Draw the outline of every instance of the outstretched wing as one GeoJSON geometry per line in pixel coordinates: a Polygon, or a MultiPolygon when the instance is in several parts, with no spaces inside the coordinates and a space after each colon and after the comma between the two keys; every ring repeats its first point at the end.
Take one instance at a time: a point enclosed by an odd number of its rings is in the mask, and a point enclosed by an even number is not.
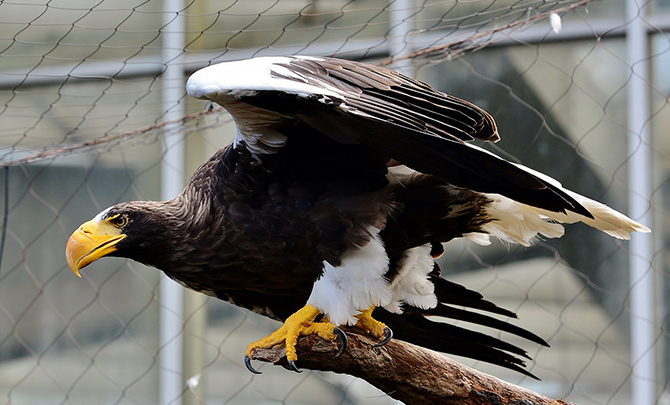
{"type": "Polygon", "coordinates": [[[190,77],[187,87],[190,96],[220,103],[234,116],[238,129],[237,141],[243,141],[256,153],[272,153],[282,146],[290,132],[289,128],[298,121],[342,143],[362,143],[398,162],[418,171],[436,176],[453,185],[481,192],[500,194],[516,201],[553,212],[573,212],[591,219],[589,211],[562,189],[524,169],[465,142],[476,138],[491,141],[499,140],[494,120],[489,114],[472,104],[440,92],[421,82],[387,69],[360,63],[329,58],[297,57],[271,57],[224,63],[204,68],[190,77]]]}
{"type": "Polygon", "coordinates": [[[373,120],[384,122],[453,140],[471,141],[476,138],[497,142],[499,138],[494,120],[487,112],[468,102],[438,91],[424,83],[391,70],[371,65],[336,59],[293,58],[289,62],[277,64],[290,71],[291,75],[273,73],[273,77],[298,83],[305,83],[316,87],[337,89],[347,106],[346,110],[351,114],[373,120]]]}

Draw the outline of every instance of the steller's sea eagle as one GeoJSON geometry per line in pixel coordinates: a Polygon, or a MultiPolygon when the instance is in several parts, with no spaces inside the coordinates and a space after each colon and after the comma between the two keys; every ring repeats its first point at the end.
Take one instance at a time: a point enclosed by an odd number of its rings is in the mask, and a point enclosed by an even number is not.
{"type": "Polygon", "coordinates": [[[530,375],[522,366],[526,352],[497,338],[443,322],[430,321],[428,317],[445,317],[499,329],[545,345],[545,341],[531,332],[467,308],[511,316],[516,315],[485,300],[480,294],[442,278],[435,260],[443,251],[442,244],[456,238],[467,238],[485,246],[491,236],[528,246],[538,237],[555,238],[563,235],[562,223],[583,222],[618,238],[628,239],[632,231],[650,232],[646,227],[599,203],[564,188],[556,180],[467,143],[472,140],[499,141],[494,118],[477,106],[438,91],[424,83],[385,68],[333,58],[296,56],[259,58],[223,63],[203,68],[191,76],[186,87],[190,96],[218,103],[231,114],[237,127],[235,140],[198,168],[180,195],[171,201],[127,201],[106,209],[75,231],[68,242],[66,256],[74,273],[103,256],[122,256],[157,268],[182,285],[286,323],[276,332],[246,348],[245,364],[253,372],[249,359],[255,349],[285,343],[289,367],[297,371],[295,345],[299,335],[316,334],[330,341],[340,337],[344,349],[347,337],[337,326],[355,325],[384,342],[393,337],[433,349],[496,364],[530,375]]]}

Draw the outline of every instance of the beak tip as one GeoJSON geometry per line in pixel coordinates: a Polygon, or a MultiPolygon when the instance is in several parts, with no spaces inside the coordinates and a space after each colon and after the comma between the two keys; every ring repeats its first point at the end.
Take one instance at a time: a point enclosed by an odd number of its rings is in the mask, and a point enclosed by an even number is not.
{"type": "Polygon", "coordinates": [[[109,226],[100,225],[93,220],[83,224],[83,225],[73,233],[67,243],[65,255],[67,263],[70,268],[77,277],[81,278],[80,270],[99,258],[117,250],[115,245],[127,236],[115,228],[109,230],[109,226]]]}
{"type": "Polygon", "coordinates": [[[76,264],[76,260],[74,256],[73,247],[72,249],[73,244],[73,240],[71,237],[70,239],[67,246],[66,253],[66,261],[68,266],[74,274],[81,278],[81,276],[79,273],[79,269],[76,264]]]}

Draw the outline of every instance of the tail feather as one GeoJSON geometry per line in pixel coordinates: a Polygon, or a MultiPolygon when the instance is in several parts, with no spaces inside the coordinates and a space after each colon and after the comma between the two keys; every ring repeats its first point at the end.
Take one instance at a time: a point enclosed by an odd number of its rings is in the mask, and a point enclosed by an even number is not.
{"type": "Polygon", "coordinates": [[[483,299],[481,294],[458,284],[446,280],[438,276],[437,271],[429,276],[435,287],[435,293],[440,304],[432,309],[422,309],[406,306],[403,314],[393,314],[379,307],[375,312],[375,318],[387,324],[394,332],[395,338],[438,351],[482,361],[508,368],[534,378],[538,378],[523,368],[525,364],[523,359],[530,359],[526,351],[519,347],[484,333],[470,330],[441,321],[447,319],[463,321],[511,333],[544,346],[549,346],[543,339],[531,332],[503,321],[481,313],[453,307],[449,304],[516,318],[516,314],[483,299]]]}
{"type": "Polygon", "coordinates": [[[449,281],[440,277],[430,277],[435,287],[435,292],[439,302],[471,308],[502,315],[512,318],[517,318],[515,313],[506,309],[499,307],[493,303],[484,299],[482,295],[476,291],[470,290],[463,286],[449,281]]]}
{"type": "Polygon", "coordinates": [[[486,362],[510,369],[535,379],[539,378],[526,370],[524,360],[510,353],[513,353],[524,358],[529,358],[526,352],[520,348],[488,335],[444,323],[430,321],[421,314],[410,311],[400,316],[380,309],[375,312],[375,318],[387,324],[394,332],[394,338],[409,342],[429,349],[486,362]]]}
{"type": "MultiPolygon", "coordinates": [[[[518,355],[528,360],[532,360],[526,351],[519,347],[492,336],[479,332],[459,327],[455,325],[444,323],[430,321],[429,319],[418,315],[412,318],[415,325],[420,326],[424,329],[438,332],[443,335],[448,334],[453,337],[457,336],[460,339],[464,339],[470,342],[476,342],[486,347],[498,349],[518,355]]],[[[508,361],[522,364],[524,360],[516,359],[508,359],[508,361]]],[[[467,350],[461,345],[461,350],[467,350]]]]}
{"type": "Polygon", "coordinates": [[[558,223],[571,223],[581,222],[619,239],[629,240],[631,232],[638,232],[649,233],[650,229],[602,203],[595,201],[571,191],[563,189],[566,193],[570,195],[592,214],[591,218],[569,211],[561,213],[542,209],[521,203],[500,195],[487,195],[492,201],[486,210],[492,221],[483,226],[484,231],[506,242],[515,242],[525,246],[530,246],[539,235],[549,238],[557,238],[562,236],[564,232],[563,226],[558,223]]]}
{"type": "Polygon", "coordinates": [[[514,164],[518,167],[537,177],[559,189],[571,197],[586,209],[593,217],[589,217],[573,212],[566,212],[562,213],[531,207],[534,211],[551,219],[563,223],[570,223],[582,222],[604,232],[613,237],[626,240],[630,239],[630,233],[635,231],[640,232],[647,233],[651,232],[649,228],[629,218],[623,214],[601,203],[564,188],[560,182],[544,174],[519,164],[514,164]]]}
{"type": "Polygon", "coordinates": [[[542,338],[529,331],[511,324],[481,313],[469,311],[462,309],[454,308],[453,305],[465,306],[465,307],[502,315],[512,318],[518,318],[515,313],[506,309],[499,307],[493,303],[484,299],[482,295],[476,291],[470,290],[463,286],[449,281],[435,275],[431,275],[431,280],[435,287],[435,293],[439,303],[435,308],[420,311],[425,315],[438,316],[467,322],[489,327],[516,335],[544,346],[549,346],[542,338]]]}
{"type": "Polygon", "coordinates": [[[492,328],[519,336],[544,346],[549,346],[542,338],[529,331],[519,327],[492,317],[474,312],[464,310],[441,304],[424,312],[427,315],[439,316],[451,319],[463,321],[492,328]]]}
{"type": "Polygon", "coordinates": [[[633,220],[611,208],[606,205],[568,190],[565,191],[572,196],[593,214],[593,218],[588,218],[572,212],[559,213],[538,209],[534,209],[540,214],[559,222],[568,223],[582,222],[601,231],[602,231],[615,238],[629,240],[631,232],[637,232],[650,233],[649,228],[633,220]]]}

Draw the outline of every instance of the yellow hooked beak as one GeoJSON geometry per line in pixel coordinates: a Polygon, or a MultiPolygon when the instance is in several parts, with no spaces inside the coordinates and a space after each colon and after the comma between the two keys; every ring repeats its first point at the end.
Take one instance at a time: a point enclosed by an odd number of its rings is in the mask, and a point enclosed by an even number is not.
{"type": "Polygon", "coordinates": [[[117,250],[116,245],[127,236],[118,228],[114,226],[107,221],[99,221],[92,220],[83,224],[72,235],[67,243],[66,254],[67,263],[75,274],[80,277],[79,271],[86,266],[96,260],[104,256],[117,250]]]}

